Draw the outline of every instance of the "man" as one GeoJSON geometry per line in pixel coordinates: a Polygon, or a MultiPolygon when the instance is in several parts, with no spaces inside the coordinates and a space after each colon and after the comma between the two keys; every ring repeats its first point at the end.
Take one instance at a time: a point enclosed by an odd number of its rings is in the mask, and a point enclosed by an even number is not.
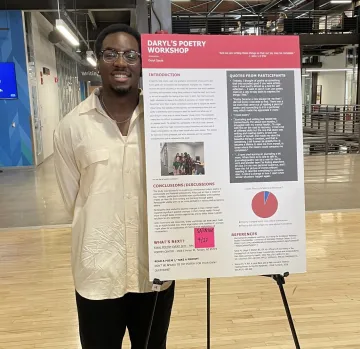
{"type": "MultiPolygon", "coordinates": [[[[72,234],[72,267],[76,293],[80,337],[83,349],[120,349],[126,328],[128,329],[133,349],[145,349],[155,303],[155,293],[151,292],[152,283],[149,282],[145,168],[143,103],[141,93],[138,88],[141,71],[140,34],[128,26],[120,24],[108,27],[99,35],[94,48],[98,59],[98,69],[103,85],[61,121],[54,135],[55,166],[58,182],[67,210],[73,215],[72,234]]],[[[168,282],[163,285],[158,297],[149,340],[148,349],[165,349],[174,295],[174,283],[168,282]]]]}

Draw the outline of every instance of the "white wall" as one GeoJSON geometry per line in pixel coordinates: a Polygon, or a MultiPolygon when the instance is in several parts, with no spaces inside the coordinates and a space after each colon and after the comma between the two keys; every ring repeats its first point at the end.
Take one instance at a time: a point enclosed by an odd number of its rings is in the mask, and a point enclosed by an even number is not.
{"type": "Polygon", "coordinates": [[[203,144],[198,144],[195,148],[195,154],[194,158],[195,160],[196,156],[199,156],[200,157],[200,161],[203,162],[205,162],[204,155],[204,148],[203,144]]]}
{"type": "Polygon", "coordinates": [[[55,48],[53,44],[49,42],[48,35],[53,29],[52,25],[39,13],[33,11],[32,16],[32,33],[34,48],[35,64],[40,117],[42,124],[42,135],[44,160],[53,154],[53,133],[59,121],[59,102],[58,85],[54,79],[58,76],[56,66],[55,48]],[[40,72],[43,72],[43,67],[50,69],[50,75],[43,75],[43,85],[41,82],[40,72]]]}
{"type": "MultiPolygon", "coordinates": [[[[345,100],[346,73],[347,72],[324,72],[322,73],[318,73],[318,85],[322,85],[322,93],[321,104],[344,104],[345,100]]],[[[322,69],[334,69],[345,68],[346,62],[345,49],[344,52],[335,56],[321,57],[322,69]]]]}

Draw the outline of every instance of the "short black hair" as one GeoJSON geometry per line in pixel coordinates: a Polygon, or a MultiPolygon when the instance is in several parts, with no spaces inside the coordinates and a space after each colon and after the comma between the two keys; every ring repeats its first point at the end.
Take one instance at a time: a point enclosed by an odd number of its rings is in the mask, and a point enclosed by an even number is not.
{"type": "Polygon", "coordinates": [[[102,49],[102,45],[105,38],[109,35],[114,33],[123,32],[128,34],[132,36],[137,40],[139,47],[139,52],[141,52],[141,37],[139,32],[135,29],[125,24],[120,23],[118,24],[114,24],[107,27],[103,30],[100,33],[97,38],[95,42],[95,53],[97,58],[99,59],[100,57],[100,53],[102,49]]]}

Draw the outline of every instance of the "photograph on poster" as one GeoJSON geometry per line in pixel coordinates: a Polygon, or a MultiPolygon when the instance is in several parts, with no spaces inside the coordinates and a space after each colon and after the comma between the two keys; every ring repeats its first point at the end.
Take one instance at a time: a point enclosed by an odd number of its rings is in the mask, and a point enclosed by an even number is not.
{"type": "Polygon", "coordinates": [[[204,150],[204,142],[174,142],[172,143],[160,143],[161,171],[161,176],[171,176],[194,175],[205,175],[204,150]]]}

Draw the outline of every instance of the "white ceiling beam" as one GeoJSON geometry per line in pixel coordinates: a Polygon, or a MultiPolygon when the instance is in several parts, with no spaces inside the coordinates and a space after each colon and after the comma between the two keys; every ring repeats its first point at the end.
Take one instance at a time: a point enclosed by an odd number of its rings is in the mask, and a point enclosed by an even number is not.
{"type": "Polygon", "coordinates": [[[176,7],[180,8],[180,9],[191,13],[196,14],[200,16],[202,15],[202,14],[188,9],[181,6],[175,3],[172,3],[172,5],[174,5],[176,7]]]}
{"type": "Polygon", "coordinates": [[[240,6],[242,10],[243,9],[246,10],[246,11],[252,13],[252,14],[256,13],[252,11],[247,8],[237,1],[235,0],[232,1],[234,2],[240,6]]]}
{"type": "MultiPolygon", "coordinates": [[[[189,10],[199,7],[206,5],[210,3],[212,3],[217,0],[211,0],[203,3],[201,3],[197,5],[192,6],[187,8],[189,10]]],[[[176,11],[172,14],[175,14],[183,11],[179,10],[177,11],[176,11]]]]}
{"type": "Polygon", "coordinates": [[[220,7],[220,4],[225,0],[218,0],[217,2],[212,8],[208,14],[209,14],[213,13],[216,9],[216,7],[217,9],[219,5],[220,7]]]}

